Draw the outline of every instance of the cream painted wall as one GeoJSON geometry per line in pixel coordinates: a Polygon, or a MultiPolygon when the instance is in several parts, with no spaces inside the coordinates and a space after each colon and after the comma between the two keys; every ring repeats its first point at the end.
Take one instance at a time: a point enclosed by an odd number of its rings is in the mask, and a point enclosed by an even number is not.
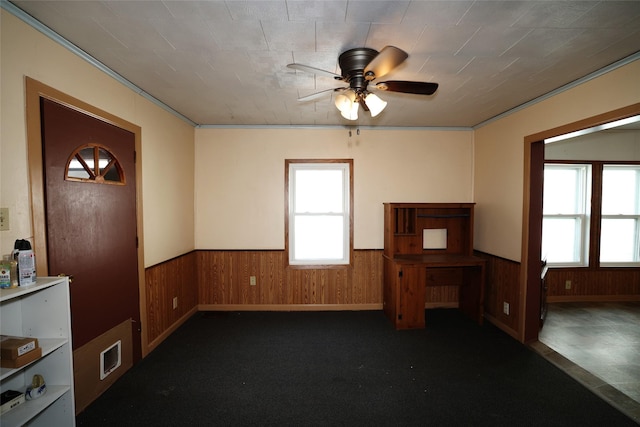
{"type": "Polygon", "coordinates": [[[383,249],[383,202],[473,202],[472,164],[473,154],[472,131],[386,130],[362,129],[359,136],[353,131],[350,138],[347,129],[196,129],[196,249],[284,249],[284,159],[354,158],[354,248],[359,249],[383,249]]]}
{"type": "Polygon", "coordinates": [[[142,127],[142,153],[137,153],[142,160],[145,266],[149,266],[194,249],[193,200],[193,185],[194,131],[193,127],[165,111],[121,84],[9,13],[1,9],[0,52],[1,56],[0,153],[0,206],[10,208],[11,230],[0,232],[0,254],[8,254],[17,238],[32,238],[31,213],[29,190],[25,116],[25,75],[67,94],[142,127]]]}
{"type": "Polygon", "coordinates": [[[474,195],[476,203],[475,249],[516,261],[521,260],[524,157],[524,137],[640,102],[640,61],[636,61],[615,70],[479,128],[475,130],[474,195]]]}

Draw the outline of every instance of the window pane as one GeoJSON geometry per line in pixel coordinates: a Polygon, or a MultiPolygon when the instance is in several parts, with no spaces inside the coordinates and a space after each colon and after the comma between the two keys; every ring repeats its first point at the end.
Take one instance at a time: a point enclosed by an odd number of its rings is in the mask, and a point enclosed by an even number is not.
{"type": "Polygon", "coordinates": [[[288,168],[288,184],[289,193],[287,217],[288,225],[288,234],[289,264],[294,265],[347,265],[350,261],[351,234],[350,229],[350,218],[351,182],[350,178],[351,162],[320,161],[316,162],[300,162],[290,161],[288,168]]]}
{"type": "Polygon", "coordinates": [[[543,206],[544,214],[581,214],[585,213],[584,198],[586,171],[584,166],[576,167],[572,167],[564,166],[560,167],[554,166],[545,166],[544,175],[544,195],[543,206]]]}
{"type": "Polygon", "coordinates": [[[581,239],[581,223],[580,219],[574,218],[543,218],[542,254],[547,256],[548,263],[577,263],[581,261],[580,253],[581,249],[580,239],[581,239]]]}
{"type": "Polygon", "coordinates": [[[295,213],[302,213],[306,212],[311,213],[343,213],[343,175],[342,170],[297,170],[295,178],[295,213]]]}
{"type": "Polygon", "coordinates": [[[601,229],[600,262],[631,262],[638,261],[638,231],[636,219],[603,219],[601,229]]]}
{"type": "Polygon", "coordinates": [[[324,259],[331,260],[342,259],[344,255],[343,226],[343,216],[305,216],[297,215],[294,219],[295,223],[294,227],[295,239],[295,259],[300,260],[307,260],[324,259]]]}
{"type": "Polygon", "coordinates": [[[602,212],[605,215],[616,215],[620,214],[635,215],[640,213],[640,186],[638,182],[638,176],[640,172],[640,168],[624,167],[609,167],[605,166],[603,172],[602,212]]]}

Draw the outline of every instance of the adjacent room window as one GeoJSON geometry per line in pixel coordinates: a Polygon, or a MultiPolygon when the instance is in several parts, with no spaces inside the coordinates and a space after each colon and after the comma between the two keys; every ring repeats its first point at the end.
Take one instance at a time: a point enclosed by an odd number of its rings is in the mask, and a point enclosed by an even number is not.
{"type": "Polygon", "coordinates": [[[600,249],[600,265],[607,266],[631,266],[640,264],[640,166],[630,165],[604,165],[602,173],[602,199],[600,249]]]}
{"type": "Polygon", "coordinates": [[[286,227],[287,234],[286,245],[289,265],[348,265],[351,261],[352,239],[352,177],[353,160],[285,160],[285,169],[287,196],[286,227]]]}
{"type": "Polygon", "coordinates": [[[542,243],[542,251],[547,260],[548,264],[558,266],[584,266],[588,265],[589,219],[591,192],[591,166],[587,164],[546,164],[544,170],[543,230],[542,243]]]}

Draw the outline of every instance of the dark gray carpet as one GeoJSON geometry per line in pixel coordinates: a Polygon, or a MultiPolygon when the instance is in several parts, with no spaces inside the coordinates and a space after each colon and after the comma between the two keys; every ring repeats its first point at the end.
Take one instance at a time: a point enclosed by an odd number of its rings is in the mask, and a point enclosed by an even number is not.
{"type": "Polygon", "coordinates": [[[396,332],[381,311],[349,312],[245,312],[196,314],[147,357],[128,372],[77,418],[78,426],[276,426],[462,426],[631,426],[636,424],[534,352],[489,324],[479,326],[461,315],[457,310],[427,310],[427,329],[396,332]]]}

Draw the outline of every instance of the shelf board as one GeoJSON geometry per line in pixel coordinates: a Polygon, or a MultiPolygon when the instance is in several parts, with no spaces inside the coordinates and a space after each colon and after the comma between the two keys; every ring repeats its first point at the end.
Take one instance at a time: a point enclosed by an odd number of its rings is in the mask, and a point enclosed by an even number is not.
{"type": "Polygon", "coordinates": [[[65,394],[70,391],[71,387],[68,385],[47,385],[47,390],[45,394],[35,400],[26,401],[13,409],[2,414],[1,419],[1,424],[4,426],[20,426],[25,424],[31,420],[37,415],[65,394]]]}
{"type": "Polygon", "coordinates": [[[3,380],[11,375],[24,369],[31,364],[36,363],[44,357],[49,354],[66,344],[69,340],[65,338],[41,338],[37,337],[39,345],[42,349],[42,357],[31,362],[18,368],[0,368],[0,380],[3,380]]]}
{"type": "Polygon", "coordinates": [[[16,288],[4,289],[0,289],[0,302],[6,301],[26,295],[55,285],[61,282],[65,278],[49,277],[38,277],[35,284],[26,286],[21,286],[16,288]]]}

